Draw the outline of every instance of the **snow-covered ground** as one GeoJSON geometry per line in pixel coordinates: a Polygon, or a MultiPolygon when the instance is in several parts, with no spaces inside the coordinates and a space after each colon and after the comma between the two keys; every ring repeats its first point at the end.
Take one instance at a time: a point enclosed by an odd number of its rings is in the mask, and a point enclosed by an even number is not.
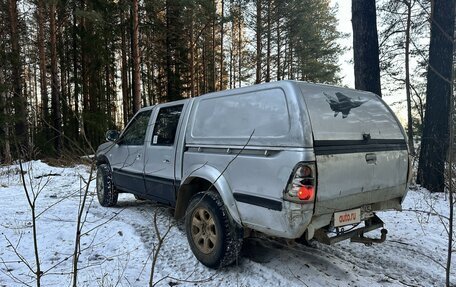
{"type": "MultiPolygon", "coordinates": [[[[117,208],[103,208],[97,203],[92,182],[84,216],[83,234],[79,264],[79,277],[78,286],[148,286],[153,252],[158,242],[152,218],[157,214],[158,229],[162,235],[171,227],[156,261],[154,280],[160,286],[193,286],[197,285],[212,286],[444,286],[447,234],[443,223],[447,220],[437,215],[448,216],[448,203],[443,194],[431,194],[424,190],[410,190],[406,199],[403,212],[383,212],[379,214],[389,231],[386,243],[370,246],[355,243],[343,242],[330,246],[314,243],[308,246],[298,244],[290,246],[274,239],[250,239],[245,241],[243,258],[236,265],[215,271],[206,268],[195,259],[188,245],[182,224],[174,221],[168,208],[146,201],[137,201],[132,195],[121,194],[117,208]]],[[[68,168],[51,167],[39,161],[24,163],[25,176],[30,192],[40,192],[36,202],[39,257],[43,273],[42,286],[68,286],[71,280],[72,258],[76,229],[77,210],[80,203],[82,190],[89,175],[87,166],[79,166],[68,168]]],[[[34,286],[33,275],[27,265],[34,269],[36,265],[32,236],[31,212],[21,183],[18,165],[0,168],[0,286],[22,286],[26,283],[34,286]]],[[[456,282],[456,268],[452,268],[452,282],[456,282]]],[[[373,235],[378,236],[379,232],[375,231],[373,235]]]]}

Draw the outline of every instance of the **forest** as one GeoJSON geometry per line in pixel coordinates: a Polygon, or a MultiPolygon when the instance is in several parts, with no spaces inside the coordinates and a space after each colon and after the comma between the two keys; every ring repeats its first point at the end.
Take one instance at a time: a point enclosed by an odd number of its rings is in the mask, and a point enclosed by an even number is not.
{"type": "MultiPolygon", "coordinates": [[[[0,0],[0,199],[1,234],[0,239],[0,285],[23,286],[42,285],[103,286],[154,286],[161,282],[170,286],[185,284],[215,286],[267,286],[271,284],[317,286],[454,286],[455,276],[453,259],[456,245],[454,224],[455,146],[455,0],[45,0],[0,0]],[[114,191],[113,185],[102,182],[95,175],[95,148],[104,141],[107,129],[121,130],[140,108],[160,103],[196,97],[207,93],[274,81],[295,80],[341,86],[346,85],[342,71],[344,64],[354,68],[354,89],[372,92],[383,98],[400,117],[408,142],[408,182],[403,177],[403,186],[409,195],[400,198],[401,212],[372,209],[371,201],[361,207],[374,215],[379,212],[388,224],[388,240],[379,246],[349,245],[327,246],[278,240],[250,234],[253,245],[246,244],[245,262],[222,271],[211,271],[196,262],[188,249],[182,224],[171,218],[172,208],[125,193],[119,206],[103,209],[93,201],[98,195],[98,186],[114,191]],[[349,31],[339,23],[341,12],[351,15],[349,31]],[[351,5],[350,10],[341,11],[342,3],[351,5]],[[351,60],[340,61],[348,53],[351,60]]],[[[235,155],[227,151],[233,158],[205,192],[212,193],[214,185],[247,145],[235,155]]],[[[370,145],[370,138],[363,135],[361,140],[370,145]]],[[[353,181],[362,177],[353,172],[353,181]]],[[[320,179],[315,171],[312,181],[320,179]]],[[[405,143],[403,161],[406,165],[405,143]]],[[[360,158],[368,161],[367,153],[360,158]]],[[[383,190],[377,185],[374,192],[383,190]]],[[[319,201],[315,195],[312,204],[319,201]]]]}
{"type": "Polygon", "coordinates": [[[85,154],[104,141],[105,130],[122,128],[140,107],[258,83],[288,79],[341,85],[339,57],[348,49],[352,50],[355,75],[355,88],[403,101],[399,94],[406,94],[407,121],[406,126],[411,154],[415,155],[415,139],[422,140],[417,182],[423,182],[431,190],[443,190],[444,167],[450,145],[450,118],[453,81],[454,1],[405,0],[399,1],[352,0],[353,47],[342,47],[340,40],[348,36],[338,29],[338,2],[326,0],[109,0],[0,0],[0,161],[7,164],[18,158],[61,158],[85,154]]]}

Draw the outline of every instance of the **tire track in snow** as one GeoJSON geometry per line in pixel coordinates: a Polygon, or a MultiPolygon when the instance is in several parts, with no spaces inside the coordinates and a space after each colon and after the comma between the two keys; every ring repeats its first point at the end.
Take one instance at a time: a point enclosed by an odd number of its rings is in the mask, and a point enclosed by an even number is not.
{"type": "MultiPolygon", "coordinates": [[[[424,266],[430,260],[416,250],[417,246],[410,246],[407,251],[402,244],[387,240],[385,243],[368,247],[361,244],[351,244],[346,241],[333,246],[314,243],[310,246],[298,245],[290,247],[271,239],[261,240],[255,243],[261,247],[252,254],[244,254],[238,265],[215,271],[206,268],[195,259],[188,245],[184,228],[181,222],[176,222],[172,217],[169,208],[146,201],[137,201],[132,198],[119,200],[119,208],[126,208],[116,220],[120,220],[132,226],[148,251],[152,251],[157,242],[153,222],[153,214],[157,211],[157,221],[160,232],[164,233],[170,222],[173,226],[163,246],[158,258],[156,269],[158,279],[168,275],[187,280],[201,280],[210,278],[208,285],[221,284],[227,286],[261,286],[260,282],[273,282],[278,286],[303,285],[316,286],[435,286],[444,284],[430,273],[416,267],[416,261],[423,261],[424,266]],[[410,258],[411,262],[397,256],[410,258]]],[[[100,212],[100,217],[107,216],[100,212]]],[[[165,279],[163,283],[171,281],[165,279]]]]}

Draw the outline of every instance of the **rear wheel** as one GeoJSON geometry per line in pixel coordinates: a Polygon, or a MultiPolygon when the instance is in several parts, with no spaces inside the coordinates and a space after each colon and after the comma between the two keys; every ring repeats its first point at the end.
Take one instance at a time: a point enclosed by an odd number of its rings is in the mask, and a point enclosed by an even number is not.
{"type": "Polygon", "coordinates": [[[107,207],[116,206],[118,198],[118,194],[114,188],[112,182],[112,176],[110,168],[107,164],[100,164],[97,169],[96,186],[97,193],[97,197],[99,202],[102,206],[107,207]]]}
{"type": "Polygon", "coordinates": [[[242,245],[242,235],[239,227],[232,223],[221,198],[216,192],[212,191],[197,193],[192,199],[187,209],[185,223],[187,238],[192,251],[197,259],[206,266],[212,268],[219,268],[231,264],[238,258],[242,245]]]}

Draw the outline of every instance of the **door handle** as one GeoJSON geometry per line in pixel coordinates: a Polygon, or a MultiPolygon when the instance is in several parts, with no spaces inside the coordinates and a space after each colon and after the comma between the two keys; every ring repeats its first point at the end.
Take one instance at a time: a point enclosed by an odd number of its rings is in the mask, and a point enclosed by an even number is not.
{"type": "Polygon", "coordinates": [[[164,158],[163,163],[170,163],[170,160],[169,159],[165,159],[164,158]]]}
{"type": "Polygon", "coordinates": [[[136,159],[140,159],[141,158],[141,154],[137,154],[136,157],[136,159]]]}
{"type": "Polygon", "coordinates": [[[377,159],[376,154],[372,153],[367,153],[369,154],[366,154],[365,158],[367,163],[370,164],[375,164],[377,159]]]}

